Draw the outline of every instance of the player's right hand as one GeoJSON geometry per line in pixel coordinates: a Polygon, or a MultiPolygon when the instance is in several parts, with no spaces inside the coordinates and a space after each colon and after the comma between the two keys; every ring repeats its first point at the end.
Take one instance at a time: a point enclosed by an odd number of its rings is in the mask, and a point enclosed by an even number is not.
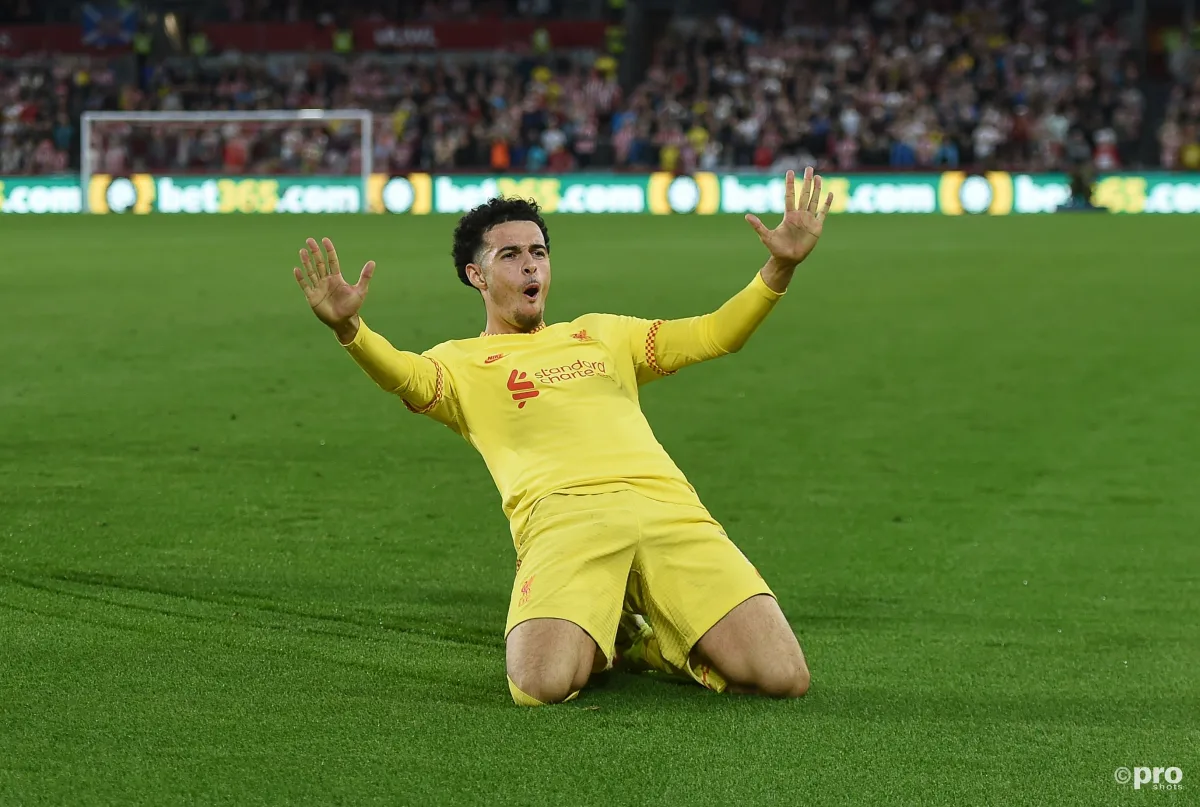
{"type": "Polygon", "coordinates": [[[366,295],[375,266],[374,260],[367,262],[363,268],[357,284],[352,286],[343,277],[333,243],[327,238],[322,239],[323,251],[314,238],[308,238],[306,248],[298,251],[303,268],[294,267],[294,275],[315,315],[323,322],[341,335],[348,333],[352,338],[358,327],[358,314],[366,295]]]}

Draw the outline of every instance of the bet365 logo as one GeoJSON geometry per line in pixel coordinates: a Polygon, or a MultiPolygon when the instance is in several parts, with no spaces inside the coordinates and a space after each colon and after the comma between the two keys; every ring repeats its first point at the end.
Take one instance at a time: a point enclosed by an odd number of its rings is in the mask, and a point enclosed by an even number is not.
{"type": "Polygon", "coordinates": [[[518,402],[518,409],[523,408],[528,400],[536,397],[540,394],[533,381],[527,379],[527,374],[514,369],[512,370],[508,379],[507,386],[511,393],[513,400],[518,402]]]}

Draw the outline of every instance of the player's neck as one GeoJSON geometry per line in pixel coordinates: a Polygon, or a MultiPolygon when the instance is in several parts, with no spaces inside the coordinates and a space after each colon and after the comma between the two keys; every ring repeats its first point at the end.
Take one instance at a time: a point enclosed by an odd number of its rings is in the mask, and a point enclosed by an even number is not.
{"type": "Polygon", "coordinates": [[[502,319],[497,318],[495,319],[489,316],[486,323],[485,329],[481,332],[480,336],[492,336],[522,334],[530,334],[538,332],[546,327],[544,321],[539,321],[537,325],[531,328],[523,329],[502,319]]]}

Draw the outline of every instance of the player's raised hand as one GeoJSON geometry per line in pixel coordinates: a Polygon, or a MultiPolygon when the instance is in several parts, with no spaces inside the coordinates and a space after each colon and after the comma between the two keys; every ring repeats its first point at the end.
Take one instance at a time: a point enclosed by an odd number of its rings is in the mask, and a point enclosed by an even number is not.
{"type": "Polygon", "coordinates": [[[375,266],[372,260],[363,267],[357,284],[351,286],[342,275],[338,258],[333,244],[329,238],[322,239],[323,251],[314,238],[308,238],[305,248],[298,251],[303,268],[294,267],[294,275],[315,315],[324,323],[337,331],[344,331],[347,325],[354,322],[353,330],[357,330],[357,323],[353,321],[362,306],[375,266]]]}
{"type": "Polygon", "coordinates": [[[794,265],[803,261],[814,248],[823,230],[823,224],[832,204],[833,194],[829,193],[821,206],[821,177],[813,175],[813,170],[810,166],[804,171],[803,183],[798,199],[795,192],[795,173],[790,170],[786,173],[785,188],[785,212],[783,220],[775,229],[769,229],[752,213],[745,217],[774,258],[781,263],[794,265]]]}

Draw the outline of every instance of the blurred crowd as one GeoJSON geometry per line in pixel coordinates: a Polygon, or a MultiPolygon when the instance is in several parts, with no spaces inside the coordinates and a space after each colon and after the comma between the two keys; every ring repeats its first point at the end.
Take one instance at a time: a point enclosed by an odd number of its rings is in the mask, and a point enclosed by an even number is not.
{"type": "Polygon", "coordinates": [[[1176,83],[1170,94],[1163,122],[1158,132],[1159,160],[1161,167],[1168,169],[1185,168],[1191,170],[1200,169],[1200,72],[1189,82],[1185,80],[1176,83]]]}
{"type": "MultiPolygon", "coordinates": [[[[876,0],[867,10],[832,26],[787,19],[775,34],[763,35],[728,16],[705,22],[677,21],[655,46],[641,81],[623,90],[614,58],[592,54],[556,54],[543,59],[494,52],[408,59],[379,54],[177,59],[137,77],[110,61],[85,57],[32,63],[0,62],[0,173],[47,173],[64,170],[79,159],[79,114],[88,109],[185,110],[364,108],[374,112],[372,162],[378,171],[426,170],[563,171],[585,168],[689,170],[770,169],[810,162],[826,170],[1002,167],[1014,170],[1062,170],[1089,160],[1099,169],[1162,167],[1200,170],[1200,75],[1184,75],[1173,85],[1163,115],[1152,118],[1129,39],[1116,24],[1093,14],[1057,18],[1040,1],[947,3],[952,12],[921,10],[911,0],[876,0]]],[[[345,173],[361,166],[357,123],[323,124],[97,125],[89,147],[93,170],[345,173]]],[[[287,10],[288,2],[244,0],[253,13],[287,10]]]]}
{"type": "Polygon", "coordinates": [[[0,175],[58,173],[69,168],[78,152],[78,117],[83,108],[71,98],[78,99],[72,70],[64,60],[58,68],[48,61],[29,63],[0,61],[0,175]]]}
{"type": "Polygon", "coordinates": [[[951,14],[918,9],[915,3],[880,0],[842,26],[833,29],[795,22],[778,35],[760,36],[728,20],[680,29],[660,45],[646,82],[630,98],[631,117],[621,121],[635,150],[650,139],[687,166],[770,166],[780,159],[821,162],[839,169],[993,165],[1032,170],[1060,169],[1090,156],[1112,167],[1139,164],[1146,105],[1128,40],[1094,15],[1057,19],[1036,2],[969,4],[951,14]]]}
{"type": "MultiPolygon", "coordinates": [[[[319,20],[326,16],[337,18],[377,18],[395,22],[430,22],[498,17],[537,17],[560,16],[578,9],[591,9],[593,4],[576,0],[209,0],[187,4],[174,3],[175,11],[187,13],[207,22],[293,22],[305,20],[319,20]]],[[[84,6],[76,0],[0,0],[0,24],[19,23],[53,23],[79,20],[84,6]]],[[[102,0],[93,5],[106,6],[102,0]]]]}
{"type": "Polygon", "coordinates": [[[565,10],[563,0],[354,0],[350,2],[343,0],[226,0],[216,17],[222,20],[235,22],[250,21],[294,21],[320,18],[324,15],[339,16],[346,14],[355,17],[376,17],[390,21],[415,22],[432,22],[486,17],[557,16],[565,10]]]}
{"type": "MultiPolygon", "coordinates": [[[[203,67],[186,60],[158,67],[145,90],[118,79],[111,65],[86,58],[0,70],[0,91],[6,99],[0,142],[4,173],[46,173],[51,166],[37,155],[54,155],[61,165],[79,150],[78,114],[97,109],[186,111],[337,108],[369,108],[373,115],[373,163],[376,171],[443,170],[483,167],[499,170],[563,170],[612,163],[610,145],[605,161],[592,161],[621,97],[612,59],[577,61],[565,57],[549,65],[490,52],[486,59],[399,63],[385,56],[365,55],[349,60],[332,58],[239,59],[237,65],[203,67]]],[[[361,130],[357,122],[314,124],[140,124],[104,122],[94,125],[90,144],[92,169],[113,173],[128,171],[190,171],[339,173],[359,171],[361,130]]]]}

